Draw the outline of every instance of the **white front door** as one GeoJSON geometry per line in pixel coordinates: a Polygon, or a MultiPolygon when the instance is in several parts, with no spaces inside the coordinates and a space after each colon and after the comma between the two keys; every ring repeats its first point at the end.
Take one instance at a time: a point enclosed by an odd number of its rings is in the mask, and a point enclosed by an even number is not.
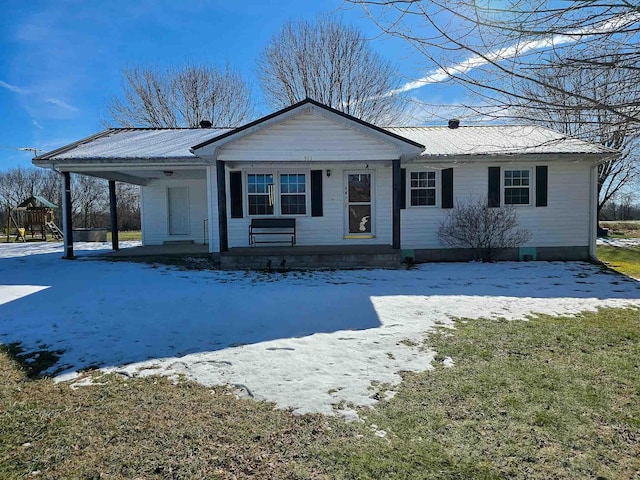
{"type": "Polygon", "coordinates": [[[169,235],[189,235],[189,208],[188,187],[170,187],[168,190],[168,213],[169,235]]]}
{"type": "Polygon", "coordinates": [[[345,191],[346,199],[346,237],[362,237],[367,238],[373,236],[373,181],[373,172],[368,172],[364,173],[358,172],[346,172],[346,187],[345,191]]]}

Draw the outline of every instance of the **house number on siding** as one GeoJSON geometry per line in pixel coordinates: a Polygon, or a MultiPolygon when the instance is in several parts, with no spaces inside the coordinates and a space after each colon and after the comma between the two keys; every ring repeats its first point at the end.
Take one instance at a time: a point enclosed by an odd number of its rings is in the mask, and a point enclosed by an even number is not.
{"type": "Polygon", "coordinates": [[[304,160],[307,161],[312,161],[313,159],[313,157],[309,155],[308,156],[304,156],[304,160]]]}

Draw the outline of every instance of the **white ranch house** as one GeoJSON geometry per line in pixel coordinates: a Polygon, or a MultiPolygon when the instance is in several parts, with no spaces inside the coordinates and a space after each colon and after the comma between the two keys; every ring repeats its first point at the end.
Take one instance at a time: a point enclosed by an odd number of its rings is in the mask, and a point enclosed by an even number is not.
{"type": "MultiPolygon", "coordinates": [[[[142,245],[206,244],[210,254],[254,256],[263,253],[291,254],[333,252],[370,253],[389,251],[419,262],[433,260],[467,260],[470,252],[445,248],[436,236],[439,224],[461,199],[484,194],[492,206],[517,205],[521,225],[532,232],[531,240],[519,250],[506,253],[507,257],[552,260],[586,259],[594,256],[596,235],[597,165],[617,152],[537,126],[516,125],[462,126],[380,128],[308,99],[238,128],[159,129],[145,128],[110,129],[35,158],[33,164],[63,172],[68,191],[69,171],[108,179],[113,193],[116,180],[141,185],[142,245]],[[295,246],[291,246],[290,225],[295,224],[295,246]],[[251,223],[267,227],[249,233],[251,223]]],[[[73,257],[71,235],[65,235],[67,257],[73,257]]],[[[64,215],[65,232],[71,231],[70,215],[64,215]]],[[[69,211],[70,195],[65,195],[65,211],[69,211]]]]}

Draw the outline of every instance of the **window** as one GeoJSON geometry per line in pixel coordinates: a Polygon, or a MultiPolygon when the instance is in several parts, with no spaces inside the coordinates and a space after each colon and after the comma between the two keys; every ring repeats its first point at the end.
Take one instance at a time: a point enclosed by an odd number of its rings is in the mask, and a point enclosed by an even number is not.
{"type": "Polygon", "coordinates": [[[247,211],[248,215],[306,215],[307,192],[306,179],[306,174],[294,173],[282,173],[274,172],[257,174],[251,173],[247,174],[247,211]],[[274,179],[280,179],[276,183],[274,179]]]}
{"type": "Polygon", "coordinates": [[[436,171],[426,171],[424,172],[410,172],[410,206],[432,206],[436,205],[436,171]]]}
{"type": "Polygon", "coordinates": [[[247,179],[248,205],[248,215],[271,215],[274,213],[273,174],[248,174],[247,179]]]}
{"type": "Polygon", "coordinates": [[[304,174],[280,174],[280,203],[282,215],[302,215],[306,214],[306,180],[304,174]]]}
{"type": "Polygon", "coordinates": [[[530,170],[504,170],[504,205],[530,205],[530,170]]]}

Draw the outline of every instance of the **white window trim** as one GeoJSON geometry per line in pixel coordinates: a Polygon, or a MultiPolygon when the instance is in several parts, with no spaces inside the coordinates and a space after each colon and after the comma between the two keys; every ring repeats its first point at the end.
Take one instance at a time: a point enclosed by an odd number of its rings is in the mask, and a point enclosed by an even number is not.
{"type": "MultiPolygon", "coordinates": [[[[508,168],[501,168],[500,206],[523,207],[532,207],[535,203],[534,195],[535,193],[535,184],[534,167],[512,167],[508,168]],[[505,202],[506,192],[506,188],[513,188],[511,187],[505,187],[505,171],[529,171],[529,204],[508,204],[505,202]]],[[[512,187],[515,188],[526,188],[524,187],[512,187]]]]}
{"type": "Polygon", "coordinates": [[[251,171],[245,173],[244,177],[245,191],[246,204],[246,208],[245,208],[247,216],[256,217],[271,217],[276,216],[276,208],[278,205],[276,196],[277,186],[276,188],[277,177],[274,172],[266,171],[251,171]],[[274,198],[273,203],[273,214],[257,214],[249,215],[249,198],[252,196],[261,196],[268,195],[268,193],[249,193],[248,175],[270,175],[274,177],[274,189],[273,194],[274,198]]]}
{"type": "Polygon", "coordinates": [[[406,208],[413,209],[436,208],[440,208],[441,175],[438,175],[438,170],[428,169],[413,169],[411,170],[407,169],[407,174],[405,190],[405,202],[406,208]],[[411,205],[411,173],[418,173],[420,172],[431,172],[435,173],[435,205],[411,205]]]}
{"type": "Polygon", "coordinates": [[[295,218],[297,217],[302,218],[310,216],[311,205],[310,190],[310,170],[300,169],[255,169],[243,171],[243,204],[244,216],[247,218],[295,218]],[[248,199],[250,194],[248,191],[248,176],[253,174],[260,175],[274,175],[274,197],[273,214],[249,214],[249,204],[248,199]],[[282,214],[281,207],[280,174],[305,174],[305,214],[282,214]]]}

